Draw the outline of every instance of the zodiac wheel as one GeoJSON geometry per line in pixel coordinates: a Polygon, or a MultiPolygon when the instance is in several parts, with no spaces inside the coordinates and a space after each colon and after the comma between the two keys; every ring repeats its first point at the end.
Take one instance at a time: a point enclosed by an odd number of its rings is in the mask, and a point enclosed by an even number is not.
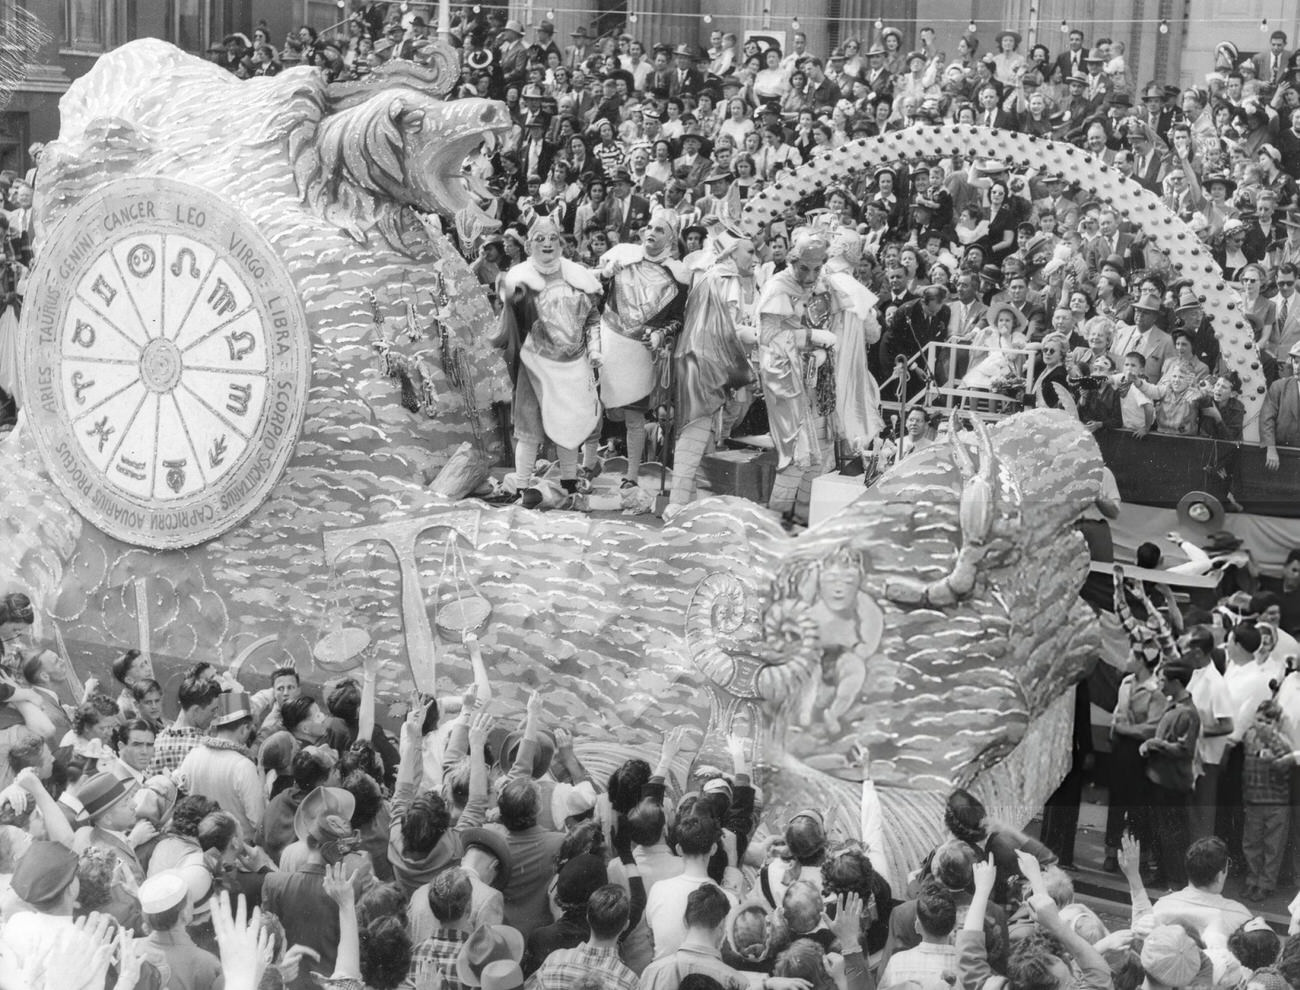
{"type": "Polygon", "coordinates": [[[23,394],[36,441],[53,480],[86,519],[111,536],[141,547],[176,548],[206,542],[236,525],[259,505],[281,476],[301,428],[310,377],[310,347],[303,310],[291,278],[267,241],[246,218],[208,191],[173,180],[150,178],[116,181],[75,206],[45,239],[29,283],[21,330],[23,394]]]}

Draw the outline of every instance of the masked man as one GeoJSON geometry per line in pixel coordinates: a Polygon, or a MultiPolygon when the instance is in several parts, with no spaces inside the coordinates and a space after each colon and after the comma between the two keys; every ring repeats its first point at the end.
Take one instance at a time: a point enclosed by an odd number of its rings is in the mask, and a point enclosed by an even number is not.
{"type": "MultiPolygon", "coordinates": [[[[528,260],[512,268],[502,277],[502,317],[494,344],[504,349],[507,366],[514,386],[515,471],[506,481],[519,492],[529,488],[541,444],[549,439],[557,446],[561,484],[570,508],[581,507],[572,497],[577,491],[578,453],[584,441],[599,426],[600,408],[593,372],[594,356],[589,350],[589,341],[598,329],[601,284],[587,268],[563,258],[563,233],[553,218],[539,215],[528,230],[528,260]]],[[[523,497],[526,505],[535,506],[544,500],[545,488],[534,488],[523,497]]]]}
{"type": "Polygon", "coordinates": [[[627,468],[621,488],[636,489],[646,441],[646,414],[669,397],[674,339],[681,329],[690,274],[676,256],[679,219],[673,210],[661,207],[652,212],[642,245],[616,245],[601,258],[600,274],[607,284],[606,303],[600,322],[598,351],[601,370],[600,396],[612,419],[626,423],[627,468]]]}
{"type": "Polygon", "coordinates": [[[720,231],[715,238],[716,260],[697,280],[687,299],[684,328],[674,360],[674,381],[676,437],[671,499],[663,514],[666,520],[694,498],[697,471],[703,456],[742,418],[751,400],[747,387],[755,378],[748,356],[759,337],[753,324],[754,280],[754,246],[751,240],[720,231]]]}

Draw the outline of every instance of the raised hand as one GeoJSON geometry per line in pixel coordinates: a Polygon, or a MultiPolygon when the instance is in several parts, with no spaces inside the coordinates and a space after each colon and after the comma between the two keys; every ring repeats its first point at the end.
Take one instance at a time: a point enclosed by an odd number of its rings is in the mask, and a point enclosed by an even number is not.
{"type": "Polygon", "coordinates": [[[1125,876],[1131,879],[1137,877],[1140,882],[1141,866],[1141,850],[1140,843],[1130,832],[1126,832],[1122,835],[1120,848],[1117,859],[1121,869],[1125,876]]]}
{"type": "Polygon", "coordinates": [[[296,944],[286,952],[280,962],[276,966],[286,987],[291,984],[298,978],[302,960],[305,956],[318,963],[320,959],[320,955],[316,950],[300,944],[296,944]]]}
{"type": "Polygon", "coordinates": [[[484,747],[495,724],[495,718],[485,712],[477,712],[471,716],[469,727],[468,739],[471,749],[477,751],[484,747]]]}
{"type": "Polygon", "coordinates": [[[214,895],[211,919],[219,950],[226,990],[256,990],[263,973],[271,961],[272,941],[270,933],[262,927],[260,908],[254,908],[250,918],[244,896],[239,894],[232,918],[230,896],[225,890],[220,890],[214,895]]]}
{"type": "Polygon", "coordinates": [[[1019,849],[1015,852],[1020,872],[1029,882],[1035,894],[1046,892],[1041,866],[1037,858],[1023,849],[1019,849]]]}
{"type": "Polygon", "coordinates": [[[986,896],[992,892],[995,884],[997,873],[997,869],[991,852],[985,861],[978,861],[973,864],[973,877],[975,889],[977,893],[983,892],[986,896]]]}
{"type": "Polygon", "coordinates": [[[340,862],[327,867],[323,885],[326,894],[337,904],[341,907],[355,902],[355,888],[354,883],[358,873],[354,870],[349,872],[344,864],[340,862]]]}
{"type": "Polygon", "coordinates": [[[861,895],[854,891],[839,897],[836,916],[831,925],[832,930],[843,945],[849,946],[858,945],[861,937],[861,926],[864,913],[864,905],[861,895]]]}
{"type": "Polygon", "coordinates": [[[665,735],[662,746],[662,754],[669,759],[675,757],[682,749],[689,732],[687,726],[676,726],[668,731],[665,735]]]}

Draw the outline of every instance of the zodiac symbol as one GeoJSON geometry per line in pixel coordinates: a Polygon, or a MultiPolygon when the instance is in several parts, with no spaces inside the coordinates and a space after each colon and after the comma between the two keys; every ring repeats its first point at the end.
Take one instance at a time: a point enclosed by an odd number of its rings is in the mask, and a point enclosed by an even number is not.
{"type": "Polygon", "coordinates": [[[103,416],[87,431],[86,436],[98,438],[98,452],[102,452],[111,435],[115,432],[115,428],[109,425],[108,416],[103,416]]]}
{"type": "Polygon", "coordinates": [[[96,333],[94,327],[85,321],[78,319],[76,323],[72,337],[73,342],[87,349],[93,347],[96,339],[96,333]]]}
{"type": "Polygon", "coordinates": [[[180,249],[170,269],[173,276],[180,277],[184,269],[182,262],[188,255],[189,263],[189,274],[191,278],[198,278],[200,273],[197,264],[196,253],[189,247],[180,249]]]}
{"type": "Polygon", "coordinates": [[[209,460],[211,468],[216,468],[223,463],[227,449],[226,436],[223,434],[214,440],[209,455],[209,460]]]}
{"type": "Polygon", "coordinates": [[[135,480],[144,480],[146,467],[145,462],[133,461],[123,456],[115,467],[120,474],[135,480]]]}
{"type": "Polygon", "coordinates": [[[256,340],[252,333],[245,331],[239,331],[226,335],[226,339],[232,361],[240,361],[255,349],[256,340]]]}
{"type": "Polygon", "coordinates": [[[156,254],[148,244],[140,243],[132,247],[127,258],[127,267],[136,278],[145,278],[154,270],[156,263],[156,254]]]}
{"type": "Polygon", "coordinates": [[[98,275],[92,285],[91,291],[96,295],[104,302],[105,306],[111,306],[116,296],[117,292],[104,278],[102,275],[98,275]]]}
{"type": "Polygon", "coordinates": [[[184,485],[185,479],[184,469],[188,463],[186,459],[162,461],[163,466],[168,469],[165,478],[166,483],[173,492],[178,493],[184,485]]]}
{"type": "Polygon", "coordinates": [[[85,399],[82,393],[95,385],[94,380],[86,380],[81,371],[76,371],[71,376],[70,383],[74,391],[74,399],[77,404],[81,405],[85,403],[85,399]]]}
{"type": "Polygon", "coordinates": [[[223,279],[218,278],[214,287],[206,301],[216,315],[220,316],[236,308],[236,299],[230,286],[223,279]]]}
{"type": "Polygon", "coordinates": [[[229,384],[230,391],[226,408],[231,412],[241,416],[246,414],[251,394],[251,385],[229,384]]]}

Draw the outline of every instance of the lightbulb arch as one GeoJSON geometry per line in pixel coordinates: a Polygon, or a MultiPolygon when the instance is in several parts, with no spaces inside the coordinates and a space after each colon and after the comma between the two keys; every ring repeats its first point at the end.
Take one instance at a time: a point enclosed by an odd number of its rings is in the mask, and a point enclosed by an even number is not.
{"type": "Polygon", "coordinates": [[[1176,276],[1190,279],[1214,330],[1227,367],[1237,372],[1242,382],[1246,440],[1258,439],[1258,418],[1266,387],[1252,332],[1210,251],[1189,226],[1167,208],[1157,196],[1079,147],[1031,135],[975,125],[918,126],[849,142],[785,175],[747,202],[741,211],[740,226],[749,237],[757,236],[787,208],[834,185],[847,183],[863,172],[891,162],[970,154],[1007,161],[1014,167],[1033,167],[1040,172],[1063,172],[1104,204],[1113,207],[1151,239],[1147,249],[1156,248],[1166,255],[1176,276]]]}

